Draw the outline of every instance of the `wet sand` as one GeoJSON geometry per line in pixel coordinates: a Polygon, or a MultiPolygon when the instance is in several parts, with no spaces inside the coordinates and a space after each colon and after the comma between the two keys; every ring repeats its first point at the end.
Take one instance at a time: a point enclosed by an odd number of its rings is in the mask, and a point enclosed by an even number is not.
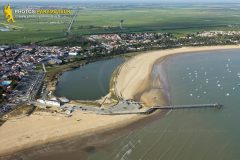
{"type": "Polygon", "coordinates": [[[80,135],[84,137],[89,135],[108,130],[111,130],[116,128],[125,126],[131,122],[137,121],[141,117],[137,115],[118,115],[114,116],[104,115],[99,115],[91,113],[84,113],[79,111],[75,111],[72,117],[67,117],[61,114],[55,114],[44,112],[37,112],[32,115],[13,119],[9,120],[3,124],[0,128],[0,156],[8,155],[18,151],[30,148],[34,146],[43,145],[52,142],[60,141],[64,139],[78,135],[80,135]]]}
{"type": "Polygon", "coordinates": [[[20,159],[29,160],[50,160],[54,159],[63,160],[69,159],[74,160],[82,160],[87,159],[88,155],[98,149],[102,148],[113,141],[122,137],[127,136],[136,129],[142,128],[143,127],[158,119],[163,118],[166,114],[167,110],[153,113],[151,116],[144,116],[136,121],[132,121],[131,123],[126,123],[125,125],[121,125],[115,128],[104,129],[97,131],[93,134],[72,136],[68,138],[62,139],[61,141],[57,141],[40,145],[34,146],[25,150],[22,150],[6,156],[2,157],[2,159],[7,159],[16,160],[20,159]]]}

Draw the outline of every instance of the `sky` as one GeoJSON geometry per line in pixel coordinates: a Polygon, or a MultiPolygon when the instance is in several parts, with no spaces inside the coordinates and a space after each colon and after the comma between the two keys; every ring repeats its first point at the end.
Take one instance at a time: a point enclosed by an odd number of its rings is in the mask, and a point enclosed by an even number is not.
{"type": "Polygon", "coordinates": [[[188,2],[192,3],[194,2],[201,3],[205,2],[204,3],[208,2],[213,3],[232,3],[237,2],[235,3],[240,3],[240,0],[0,0],[3,2],[19,2],[23,1],[38,2],[42,2],[47,1],[47,2],[51,1],[55,2],[64,1],[68,2],[72,1],[85,2],[116,2],[142,2],[140,3],[145,2],[168,2],[177,3],[181,2],[185,3],[188,2]]]}

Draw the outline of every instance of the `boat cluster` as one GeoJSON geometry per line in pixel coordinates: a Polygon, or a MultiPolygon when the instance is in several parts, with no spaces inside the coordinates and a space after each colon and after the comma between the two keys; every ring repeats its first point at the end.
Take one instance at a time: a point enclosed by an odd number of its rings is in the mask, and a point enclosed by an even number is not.
{"type": "MultiPolygon", "coordinates": [[[[222,90],[228,86],[229,85],[224,85],[223,81],[224,83],[225,76],[233,76],[231,75],[235,76],[231,68],[232,62],[230,58],[228,58],[223,71],[224,75],[224,76],[220,76],[218,75],[214,77],[209,77],[212,76],[211,71],[206,70],[205,67],[200,67],[200,68],[196,70],[192,69],[189,67],[186,68],[187,72],[187,76],[186,74],[183,78],[184,79],[190,80],[190,84],[191,82],[197,87],[193,89],[189,94],[190,97],[194,97],[199,98],[203,95],[207,95],[208,88],[212,88],[208,86],[211,85],[215,85],[216,87],[216,89],[220,89],[222,90]],[[210,82],[211,79],[211,84],[210,82]]],[[[232,86],[231,90],[235,91],[237,87],[235,86],[239,86],[240,88],[240,84],[236,84],[238,85],[232,86]]],[[[230,92],[226,92],[225,95],[226,97],[230,96],[230,92]]],[[[240,73],[237,73],[237,76],[240,80],[240,73]]]]}

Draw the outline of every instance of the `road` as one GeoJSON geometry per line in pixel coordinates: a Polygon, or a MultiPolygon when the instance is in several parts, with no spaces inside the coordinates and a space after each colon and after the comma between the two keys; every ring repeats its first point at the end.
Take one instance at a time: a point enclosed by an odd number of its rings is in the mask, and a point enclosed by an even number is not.
{"type": "Polygon", "coordinates": [[[36,74],[35,76],[33,72],[32,74],[28,79],[26,82],[19,82],[22,83],[27,83],[23,86],[27,88],[24,88],[19,94],[14,96],[8,103],[0,105],[0,117],[8,113],[17,107],[21,105],[26,103],[27,101],[28,103],[30,102],[34,99],[40,88],[45,76],[45,73],[34,73],[36,74]]]}
{"type": "Polygon", "coordinates": [[[72,26],[74,22],[76,19],[78,12],[77,10],[76,12],[72,19],[71,20],[71,21],[67,30],[67,33],[70,34],[71,32],[72,26]]]}

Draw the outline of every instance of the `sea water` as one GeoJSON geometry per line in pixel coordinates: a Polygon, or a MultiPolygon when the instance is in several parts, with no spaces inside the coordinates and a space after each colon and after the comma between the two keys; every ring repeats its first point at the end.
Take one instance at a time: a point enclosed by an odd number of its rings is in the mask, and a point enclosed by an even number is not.
{"type": "Polygon", "coordinates": [[[144,126],[140,129],[129,131],[128,135],[114,141],[103,148],[98,148],[95,152],[90,154],[89,160],[170,160],[184,160],[188,159],[201,160],[236,160],[240,159],[240,126],[239,128],[240,112],[240,50],[223,50],[219,51],[214,51],[189,54],[176,55],[168,58],[165,62],[166,73],[168,77],[168,82],[170,87],[171,103],[175,105],[186,104],[194,104],[219,103],[225,106],[221,110],[212,108],[190,109],[171,110],[162,118],[149,124],[144,126]]]}

